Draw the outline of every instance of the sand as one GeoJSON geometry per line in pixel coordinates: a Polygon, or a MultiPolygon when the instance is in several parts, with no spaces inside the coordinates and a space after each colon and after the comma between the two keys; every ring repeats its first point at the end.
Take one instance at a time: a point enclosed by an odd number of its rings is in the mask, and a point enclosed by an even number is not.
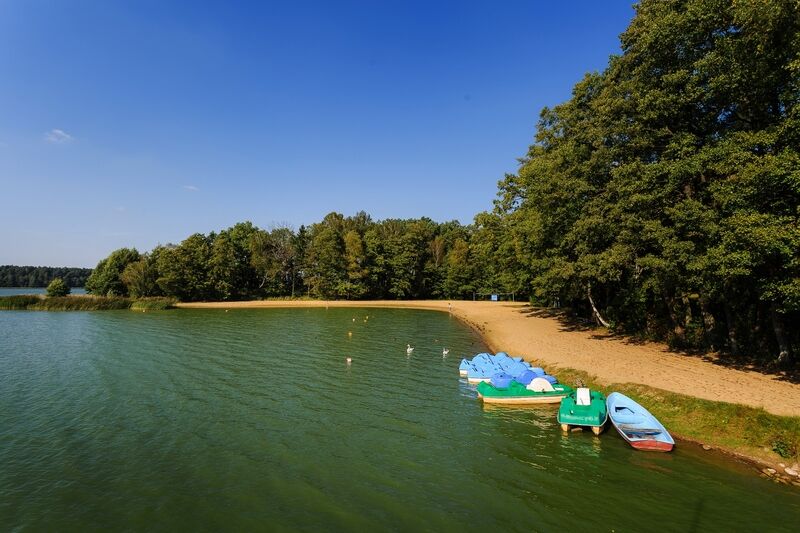
{"type": "Polygon", "coordinates": [[[558,367],[572,368],[594,374],[603,384],[622,383],[636,383],[710,400],[729,402],[764,408],[768,412],[779,415],[800,416],[800,385],[781,380],[778,376],[720,366],[702,358],[671,352],[665,345],[657,343],[635,343],[605,334],[601,331],[577,330],[564,325],[559,319],[538,315],[525,304],[500,302],[444,301],[251,301],[243,302],[179,303],[180,307],[211,308],[350,307],[387,307],[437,310],[451,313],[478,330],[492,351],[505,351],[512,355],[523,355],[525,359],[543,366],[551,373],[556,373],[558,367]]]}

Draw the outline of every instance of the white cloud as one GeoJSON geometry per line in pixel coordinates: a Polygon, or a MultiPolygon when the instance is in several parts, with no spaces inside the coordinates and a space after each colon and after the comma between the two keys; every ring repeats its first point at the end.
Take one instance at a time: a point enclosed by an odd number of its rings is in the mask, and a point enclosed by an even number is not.
{"type": "Polygon", "coordinates": [[[194,192],[199,190],[199,188],[193,185],[183,185],[183,187],[185,190],[194,192]]]}
{"type": "Polygon", "coordinates": [[[52,129],[45,133],[44,136],[45,141],[54,144],[63,144],[71,142],[74,139],[71,135],[60,129],[52,129]]]}

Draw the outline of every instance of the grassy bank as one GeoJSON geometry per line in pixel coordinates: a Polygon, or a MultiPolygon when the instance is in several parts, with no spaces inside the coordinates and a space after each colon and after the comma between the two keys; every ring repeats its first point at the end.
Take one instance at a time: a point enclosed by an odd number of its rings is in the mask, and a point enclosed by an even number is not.
{"type": "Polygon", "coordinates": [[[120,310],[129,309],[138,311],[171,309],[176,301],[170,298],[154,298],[134,299],[119,297],[105,297],[77,295],[60,297],[46,297],[34,295],[17,295],[13,296],[0,297],[0,310],[28,310],[51,311],[83,311],[106,310],[120,310]]]}
{"type": "MultiPolygon", "coordinates": [[[[720,401],[710,401],[637,384],[624,383],[607,385],[599,383],[595,377],[585,372],[564,368],[556,371],[560,381],[572,385],[579,381],[587,386],[607,394],[617,391],[629,396],[645,406],[678,438],[708,445],[749,459],[772,464],[780,463],[789,464],[800,461],[800,416],[792,417],[774,415],[762,409],[720,401]]],[[[737,398],[725,398],[732,402],[737,398]]]]}

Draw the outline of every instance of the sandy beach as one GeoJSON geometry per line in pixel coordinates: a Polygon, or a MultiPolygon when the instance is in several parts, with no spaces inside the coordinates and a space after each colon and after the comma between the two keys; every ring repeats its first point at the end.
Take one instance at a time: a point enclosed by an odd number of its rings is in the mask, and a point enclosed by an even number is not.
{"type": "Polygon", "coordinates": [[[635,343],[594,331],[571,330],[555,318],[536,316],[526,304],[505,302],[441,301],[249,301],[237,302],[179,303],[182,308],[226,308],[347,307],[379,307],[424,309],[448,312],[475,328],[493,351],[505,351],[513,355],[520,355],[547,368],[549,372],[555,373],[558,367],[573,368],[591,373],[604,383],[637,383],[710,400],[731,402],[762,408],[775,415],[800,416],[800,386],[770,375],[720,366],[698,357],[672,352],[662,343],[635,343]]]}

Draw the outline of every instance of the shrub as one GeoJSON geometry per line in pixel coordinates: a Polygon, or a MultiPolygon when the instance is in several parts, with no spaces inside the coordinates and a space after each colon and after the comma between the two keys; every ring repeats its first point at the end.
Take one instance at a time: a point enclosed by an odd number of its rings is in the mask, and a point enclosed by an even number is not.
{"type": "Polygon", "coordinates": [[[60,278],[54,278],[49,284],[46,290],[48,297],[62,297],[67,296],[70,292],[70,287],[60,278]]]}
{"type": "Polygon", "coordinates": [[[143,298],[135,300],[131,305],[131,310],[141,311],[148,310],[164,310],[173,308],[177,300],[173,298],[159,297],[154,297],[150,298],[143,298]]]}

